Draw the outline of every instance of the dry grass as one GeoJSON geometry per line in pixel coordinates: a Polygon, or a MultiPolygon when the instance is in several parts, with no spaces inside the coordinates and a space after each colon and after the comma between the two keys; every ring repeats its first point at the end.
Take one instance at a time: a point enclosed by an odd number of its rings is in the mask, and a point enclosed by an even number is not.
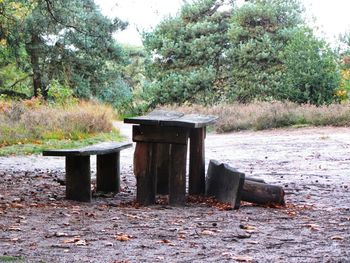
{"type": "Polygon", "coordinates": [[[54,106],[46,104],[34,99],[34,100],[18,102],[8,102],[0,101],[0,147],[14,144],[33,143],[43,140],[48,140],[52,139],[61,140],[76,140],[88,138],[101,133],[110,133],[113,129],[113,125],[114,113],[111,107],[92,102],[80,102],[76,104],[68,106],[54,106]]]}
{"type": "Polygon", "coordinates": [[[216,115],[219,119],[214,128],[218,132],[226,132],[244,130],[259,130],[284,127],[299,125],[328,126],[350,126],[350,104],[334,104],[326,106],[302,105],[289,102],[257,102],[249,104],[238,104],[240,103],[219,105],[210,107],[206,107],[197,105],[187,106],[167,106],[162,108],[186,113],[190,113],[216,115]]]}

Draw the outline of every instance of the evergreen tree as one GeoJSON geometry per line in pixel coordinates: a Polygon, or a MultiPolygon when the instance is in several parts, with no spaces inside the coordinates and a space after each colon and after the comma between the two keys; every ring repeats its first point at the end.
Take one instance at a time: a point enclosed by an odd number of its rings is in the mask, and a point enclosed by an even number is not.
{"type": "Polygon", "coordinates": [[[168,103],[175,103],[194,102],[206,104],[210,104],[216,101],[225,91],[228,87],[228,76],[226,56],[226,52],[229,46],[227,34],[231,12],[220,10],[224,4],[224,1],[210,0],[197,0],[190,4],[185,4],[177,16],[167,18],[158,25],[153,32],[145,33],[143,42],[146,50],[150,56],[150,60],[146,70],[146,75],[150,81],[146,87],[145,91],[152,105],[168,103]]]}
{"type": "Polygon", "coordinates": [[[33,7],[33,3],[30,1],[17,1],[1,0],[0,3],[0,95],[3,94],[11,96],[26,97],[26,92],[30,77],[28,73],[29,66],[26,53],[23,28],[26,17],[31,11],[33,7]]]}
{"type": "Polygon", "coordinates": [[[106,89],[112,89],[120,75],[116,74],[123,59],[123,55],[122,48],[112,39],[112,34],[118,30],[123,28],[127,25],[118,19],[111,21],[100,13],[99,9],[92,0],[74,0],[70,1],[60,0],[37,0],[37,4],[30,15],[26,18],[26,27],[25,29],[27,34],[26,49],[31,61],[33,73],[33,84],[35,97],[40,90],[42,95],[46,96],[51,81],[55,79],[59,81],[62,85],[68,86],[73,88],[78,96],[83,97],[98,96],[100,92],[106,89]]]}
{"type": "Polygon", "coordinates": [[[333,102],[336,88],[339,86],[339,73],[337,61],[339,56],[329,47],[325,41],[317,39],[309,29],[304,29],[295,33],[284,49],[284,51],[281,55],[281,59],[283,63],[285,70],[284,78],[282,80],[283,83],[278,90],[278,99],[285,99],[300,103],[310,103],[318,105],[333,102]]]}
{"type": "Polygon", "coordinates": [[[229,97],[232,101],[248,102],[255,99],[262,100],[289,100],[300,103],[310,103],[319,104],[328,103],[333,100],[334,91],[338,84],[337,59],[335,54],[324,41],[317,39],[313,34],[312,30],[307,27],[302,17],[302,6],[298,0],[252,0],[245,4],[234,13],[229,33],[231,45],[229,56],[231,60],[232,75],[233,81],[229,97]]]}
{"type": "Polygon", "coordinates": [[[102,15],[93,0],[73,0],[69,1],[61,0],[0,0],[1,35],[0,39],[2,44],[5,40],[8,45],[2,45],[0,49],[0,55],[11,60],[11,56],[18,58],[17,54],[21,54],[19,61],[27,66],[22,69],[32,78],[33,96],[41,94],[46,97],[51,86],[73,89],[77,96],[87,98],[94,97],[105,99],[122,101],[125,93],[130,93],[130,89],[122,78],[121,72],[127,61],[123,49],[113,38],[114,33],[125,28],[127,24],[117,18],[113,21],[102,15]],[[22,11],[20,16],[11,7],[20,8],[27,12],[22,11]]]}
{"type": "Polygon", "coordinates": [[[274,99],[278,98],[280,86],[282,85],[281,80],[285,71],[285,68],[280,58],[285,46],[292,37],[294,32],[304,23],[301,17],[301,8],[297,0],[253,0],[245,4],[234,13],[229,32],[231,47],[230,53],[233,82],[229,97],[233,100],[237,100],[241,102],[247,102],[256,99],[274,99]]]}

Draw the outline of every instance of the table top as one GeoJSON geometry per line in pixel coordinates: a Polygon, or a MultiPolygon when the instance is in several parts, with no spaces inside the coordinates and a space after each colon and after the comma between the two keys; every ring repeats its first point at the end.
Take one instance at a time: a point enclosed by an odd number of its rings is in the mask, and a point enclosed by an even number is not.
{"type": "Polygon", "coordinates": [[[156,110],[146,115],[137,117],[127,118],[124,119],[124,123],[139,124],[143,125],[166,126],[180,127],[191,128],[201,128],[211,124],[215,123],[218,118],[217,116],[208,115],[186,114],[181,113],[172,111],[156,110]]]}

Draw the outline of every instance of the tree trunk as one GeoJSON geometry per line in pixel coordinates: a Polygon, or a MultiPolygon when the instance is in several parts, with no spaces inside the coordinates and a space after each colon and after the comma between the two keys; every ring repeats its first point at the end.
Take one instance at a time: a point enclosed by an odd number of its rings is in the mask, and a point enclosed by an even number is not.
{"type": "Polygon", "coordinates": [[[40,38],[37,34],[33,33],[32,32],[31,38],[31,42],[27,44],[27,51],[30,57],[31,62],[33,71],[33,89],[34,97],[38,97],[40,93],[38,93],[42,90],[41,81],[41,73],[39,63],[39,50],[40,42],[41,42],[40,38]]]}

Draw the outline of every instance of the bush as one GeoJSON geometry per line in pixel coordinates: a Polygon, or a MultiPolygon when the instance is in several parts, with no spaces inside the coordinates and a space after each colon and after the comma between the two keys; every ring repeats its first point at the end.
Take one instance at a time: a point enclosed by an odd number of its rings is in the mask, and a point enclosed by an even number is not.
{"type": "Polygon", "coordinates": [[[287,127],[295,125],[300,126],[308,125],[319,126],[325,126],[329,125],[336,126],[350,126],[350,104],[334,104],[322,106],[317,106],[309,104],[300,105],[292,102],[256,102],[248,104],[241,104],[239,103],[219,105],[211,107],[206,107],[198,105],[186,106],[167,106],[162,108],[187,113],[193,113],[200,114],[215,115],[219,117],[218,121],[214,126],[215,130],[220,133],[227,132],[245,130],[259,130],[275,128],[287,127]]]}
{"type": "Polygon", "coordinates": [[[80,102],[76,105],[67,106],[41,105],[35,105],[35,100],[30,101],[16,102],[11,103],[7,102],[9,106],[4,107],[0,107],[0,146],[4,146],[19,143],[37,142],[41,140],[56,139],[77,140],[91,137],[100,133],[110,133],[113,129],[113,125],[114,113],[112,108],[108,106],[92,102],[80,102]]]}

